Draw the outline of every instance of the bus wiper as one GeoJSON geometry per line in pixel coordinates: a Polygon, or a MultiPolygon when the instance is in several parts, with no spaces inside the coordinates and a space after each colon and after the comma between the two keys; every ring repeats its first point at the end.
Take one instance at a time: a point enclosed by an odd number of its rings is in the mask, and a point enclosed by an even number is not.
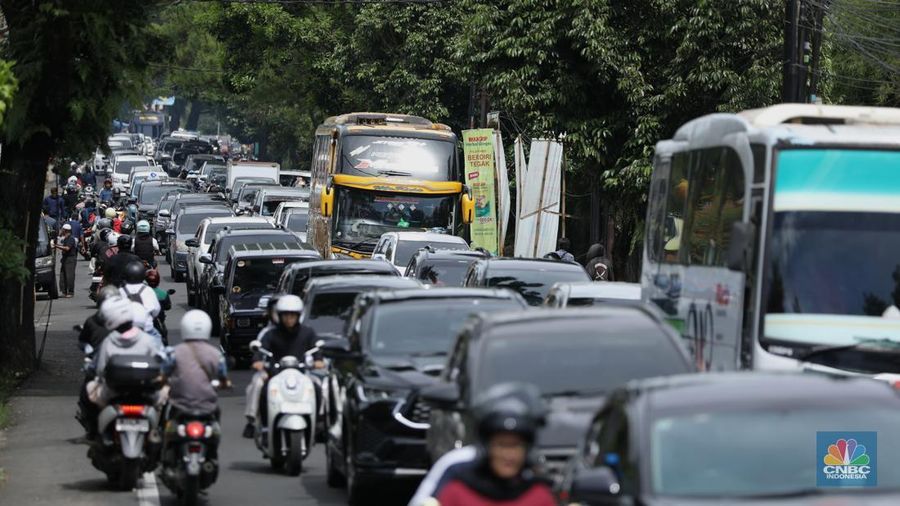
{"type": "Polygon", "coordinates": [[[843,351],[864,348],[868,346],[885,350],[900,350],[900,343],[891,339],[885,338],[878,339],[864,338],[857,338],[858,342],[850,344],[830,346],[820,346],[814,347],[795,357],[798,361],[804,361],[812,357],[819,355],[837,351],[843,351]]]}
{"type": "Polygon", "coordinates": [[[411,176],[412,174],[407,172],[392,170],[378,170],[378,174],[382,175],[393,176],[411,176]]]}
{"type": "MultiPolygon", "coordinates": [[[[367,239],[363,240],[354,244],[350,246],[341,246],[349,250],[355,250],[360,247],[366,244],[376,243],[378,239],[372,238],[367,239]]],[[[335,241],[336,244],[341,245],[347,244],[347,242],[341,241],[335,241]]]]}

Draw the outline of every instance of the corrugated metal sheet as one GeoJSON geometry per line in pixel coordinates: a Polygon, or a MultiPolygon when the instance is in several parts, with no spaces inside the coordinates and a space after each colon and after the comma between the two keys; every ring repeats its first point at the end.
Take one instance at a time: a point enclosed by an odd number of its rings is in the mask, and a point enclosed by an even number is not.
{"type": "Polygon", "coordinates": [[[537,139],[532,141],[527,171],[524,180],[524,188],[520,189],[521,202],[520,213],[517,220],[515,250],[514,254],[518,257],[540,257],[555,250],[559,224],[561,181],[561,173],[563,150],[562,143],[554,140],[537,139]]]}
{"type": "Polygon", "coordinates": [[[498,249],[502,255],[509,224],[510,203],[509,181],[505,153],[501,134],[499,130],[495,130],[495,155],[497,175],[497,187],[499,218],[498,222],[499,226],[498,249]]]}

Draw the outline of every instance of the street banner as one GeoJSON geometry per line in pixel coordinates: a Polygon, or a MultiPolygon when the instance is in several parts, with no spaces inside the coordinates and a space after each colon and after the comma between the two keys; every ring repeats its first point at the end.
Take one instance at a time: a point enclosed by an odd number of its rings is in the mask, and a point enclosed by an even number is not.
{"type": "Polygon", "coordinates": [[[475,213],[474,220],[470,227],[471,243],[472,247],[481,247],[489,251],[493,254],[498,254],[498,237],[497,206],[495,194],[495,170],[494,133],[492,129],[463,130],[463,145],[465,169],[465,184],[472,190],[472,194],[475,204],[475,213]]]}

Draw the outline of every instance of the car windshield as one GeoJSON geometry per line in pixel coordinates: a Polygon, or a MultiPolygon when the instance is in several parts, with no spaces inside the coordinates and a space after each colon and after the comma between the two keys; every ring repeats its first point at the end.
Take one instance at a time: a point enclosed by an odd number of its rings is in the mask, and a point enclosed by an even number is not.
{"type": "Polygon", "coordinates": [[[185,193],[190,191],[188,187],[176,186],[151,185],[141,185],[139,204],[147,205],[159,202],[162,196],[169,192],[185,193]]]}
{"type": "Polygon", "coordinates": [[[211,242],[215,235],[217,233],[226,227],[232,230],[257,229],[267,229],[272,227],[265,223],[240,221],[220,223],[212,223],[207,226],[202,242],[207,244],[211,242]]]}
{"type": "Polygon", "coordinates": [[[365,191],[349,188],[340,188],[337,192],[337,202],[335,212],[333,242],[340,245],[351,246],[361,243],[368,244],[370,251],[383,233],[394,231],[426,231],[433,229],[446,232],[450,230],[455,196],[436,196],[410,195],[365,191]]]}
{"type": "Polygon", "coordinates": [[[342,173],[360,176],[379,177],[387,176],[410,177],[418,179],[441,181],[456,181],[455,166],[455,143],[451,141],[412,138],[361,135],[345,136],[341,146],[342,160],[342,173]]]}
{"type": "Polygon", "coordinates": [[[175,201],[174,197],[160,201],[159,210],[167,210],[171,211],[174,205],[175,201]]]}
{"type": "Polygon", "coordinates": [[[226,208],[220,209],[208,209],[201,212],[197,212],[185,213],[178,217],[177,224],[177,235],[190,234],[194,234],[202,220],[209,217],[232,216],[233,214],[226,208]]]}
{"type": "Polygon", "coordinates": [[[782,344],[795,342],[836,346],[876,341],[895,349],[900,343],[900,284],[900,213],[895,212],[900,188],[900,151],[803,149],[783,151],[779,156],[773,206],[774,214],[766,261],[767,294],[766,298],[765,337],[782,344]]]}
{"type": "Polygon", "coordinates": [[[455,242],[425,241],[400,240],[397,245],[394,260],[394,265],[406,267],[413,255],[421,249],[427,246],[431,246],[437,249],[460,250],[469,250],[468,246],[463,242],[453,241],[455,242]]]}
{"type": "Polygon", "coordinates": [[[577,268],[567,269],[555,269],[538,265],[534,268],[524,269],[488,268],[487,287],[509,288],[521,294],[531,306],[540,306],[547,293],[554,283],[561,282],[577,282],[590,281],[585,271],[577,268]]]}
{"type": "Polygon", "coordinates": [[[417,278],[424,282],[438,286],[462,286],[468,268],[477,258],[460,257],[459,259],[434,260],[429,260],[419,271],[417,278]]]}
{"type": "MultiPolygon", "coordinates": [[[[721,498],[738,497],[791,495],[828,490],[816,488],[817,473],[824,470],[825,449],[817,446],[817,432],[854,428],[877,432],[877,449],[895,449],[900,447],[900,436],[896,429],[900,421],[900,412],[871,405],[854,406],[850,399],[848,403],[837,402],[822,408],[797,408],[781,404],[776,408],[732,411],[692,409],[690,413],[662,415],[652,421],[650,432],[650,479],[654,493],[663,496],[715,497],[720,504],[728,503],[721,498]]],[[[900,466],[878,466],[878,488],[900,488],[900,466]]],[[[862,455],[874,454],[874,448],[863,448],[862,455]]]]}
{"type": "Polygon", "coordinates": [[[43,220],[39,220],[37,243],[35,249],[35,257],[42,257],[51,255],[52,253],[50,249],[50,239],[46,224],[43,220]]]}
{"type": "Polygon", "coordinates": [[[273,216],[275,211],[280,203],[285,202],[294,202],[301,201],[308,202],[308,197],[296,196],[274,195],[270,196],[265,196],[259,213],[264,216],[273,216]]]}
{"type": "Polygon", "coordinates": [[[145,161],[120,161],[116,163],[115,173],[120,174],[131,174],[132,168],[139,167],[145,167],[149,168],[150,166],[149,161],[143,160],[145,161]]]}
{"type": "Polygon", "coordinates": [[[279,278],[285,266],[300,260],[295,258],[274,257],[276,258],[256,258],[240,259],[235,262],[231,286],[231,296],[243,296],[249,294],[258,294],[262,292],[274,292],[279,278]]]}
{"type": "Polygon", "coordinates": [[[690,366],[671,339],[661,328],[635,311],[635,315],[604,319],[586,318],[559,320],[544,323],[524,322],[499,326],[490,335],[483,349],[477,384],[481,391],[499,383],[510,382],[532,383],[548,395],[578,392],[593,393],[604,393],[630,380],[690,372],[690,366]]]}
{"type": "Polygon", "coordinates": [[[307,212],[293,212],[288,215],[285,224],[287,229],[293,232],[303,232],[307,231],[308,216],[309,216],[307,212]]]}
{"type": "Polygon", "coordinates": [[[496,299],[471,298],[461,299],[405,300],[400,302],[382,303],[376,311],[368,344],[369,349],[376,355],[424,355],[447,354],[452,340],[470,315],[481,312],[489,313],[495,311],[521,309],[520,304],[511,299],[496,299]]]}
{"type": "Polygon", "coordinates": [[[358,291],[345,292],[321,293],[314,297],[308,309],[308,313],[305,317],[304,324],[309,326],[318,334],[339,334],[343,332],[345,323],[349,319],[358,291]]]}

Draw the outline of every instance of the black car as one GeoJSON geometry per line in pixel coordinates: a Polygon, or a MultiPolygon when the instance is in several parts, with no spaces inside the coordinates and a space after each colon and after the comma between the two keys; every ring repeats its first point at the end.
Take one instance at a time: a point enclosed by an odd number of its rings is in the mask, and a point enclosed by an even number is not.
{"type": "Polygon", "coordinates": [[[470,266],[465,278],[464,287],[489,287],[508,288],[520,293],[531,306],[540,306],[552,285],[557,282],[587,282],[591,281],[583,267],[576,263],[545,259],[501,258],[489,258],[476,261],[470,266]]]}
{"type": "Polygon", "coordinates": [[[197,297],[198,307],[207,311],[213,320],[213,332],[217,335],[220,331],[220,324],[217,311],[218,303],[216,294],[212,292],[215,287],[224,286],[224,273],[228,252],[234,245],[272,242],[305,248],[313,259],[320,259],[318,252],[311,248],[306,246],[289,233],[275,228],[271,225],[254,229],[232,230],[221,230],[210,244],[209,252],[201,256],[199,260],[204,267],[198,275],[198,290],[197,297]]]}
{"type": "Polygon", "coordinates": [[[259,332],[267,323],[264,304],[261,308],[260,299],[271,296],[275,290],[278,277],[286,266],[299,262],[307,262],[318,258],[317,254],[294,243],[261,243],[239,244],[231,247],[228,252],[224,273],[224,283],[215,287],[218,298],[217,310],[221,324],[220,344],[227,355],[242,360],[249,360],[251,354],[249,343],[256,338],[259,332]]]}
{"type": "MultiPolygon", "coordinates": [[[[188,269],[187,263],[188,259],[188,248],[186,241],[196,235],[199,226],[203,219],[210,217],[229,217],[234,215],[231,209],[223,205],[211,205],[205,202],[204,205],[190,205],[183,207],[175,216],[172,228],[166,231],[169,236],[168,255],[171,260],[171,274],[174,281],[179,282],[183,281],[188,269]]],[[[188,205],[195,202],[187,202],[188,205]]]]}
{"type": "Polygon", "coordinates": [[[35,292],[40,291],[46,291],[50,299],[55,299],[59,297],[56,273],[56,260],[55,251],[51,246],[52,231],[44,219],[39,219],[37,242],[35,248],[35,260],[34,283],[35,292]]]}
{"type": "Polygon", "coordinates": [[[292,266],[284,270],[278,284],[277,293],[288,293],[303,297],[306,283],[311,279],[317,277],[353,275],[400,276],[390,263],[378,260],[364,260],[340,259],[338,260],[327,260],[292,266]]]}
{"type": "Polygon", "coordinates": [[[423,392],[423,397],[436,408],[431,413],[431,428],[428,433],[428,451],[432,461],[456,447],[474,442],[477,431],[472,413],[473,398],[495,385],[508,382],[523,382],[538,386],[547,402],[550,412],[546,425],[537,436],[536,453],[547,474],[558,478],[586,430],[592,417],[608,392],[632,379],[693,372],[694,368],[679,335],[649,306],[624,305],[582,310],[536,309],[523,312],[482,314],[470,320],[459,334],[440,383],[423,392]]]}
{"type": "Polygon", "coordinates": [[[466,276],[469,266],[477,260],[486,258],[490,256],[486,251],[472,250],[455,250],[437,249],[427,246],[414,253],[405,271],[405,276],[416,279],[428,284],[438,286],[462,286],[466,276]]]}
{"type": "Polygon", "coordinates": [[[303,298],[305,308],[300,323],[313,329],[319,337],[343,337],[346,323],[350,316],[356,297],[361,293],[381,289],[393,290],[402,289],[421,288],[422,284],[414,280],[397,277],[354,275],[330,276],[311,279],[306,285],[303,298]]]}
{"type": "Polygon", "coordinates": [[[186,182],[154,181],[146,181],[140,185],[140,190],[135,203],[138,207],[138,219],[145,219],[152,222],[154,219],[163,196],[170,192],[187,193],[193,190],[190,184],[186,182]]]}
{"type": "Polygon", "coordinates": [[[836,504],[891,505],[900,502],[900,466],[891,465],[900,446],[900,397],[889,383],[868,379],[809,374],[741,372],[680,376],[635,381],[613,392],[595,418],[578,453],[567,470],[561,494],[564,503],[578,503],[586,506],[635,504],[646,505],[672,505],[770,504],[787,505],[836,504]],[[839,479],[828,489],[829,447],[838,447],[840,440],[851,441],[858,450],[845,457],[870,462],[872,466],[854,473],[862,477],[877,470],[877,487],[858,489],[860,480],[839,479]]]}
{"type": "Polygon", "coordinates": [[[384,487],[382,480],[394,478],[419,478],[427,472],[429,461],[425,448],[425,435],[428,428],[429,408],[418,396],[419,389],[434,383],[442,370],[454,335],[472,313],[524,309],[527,304],[516,294],[506,290],[485,290],[454,288],[421,289],[367,292],[357,298],[347,329],[347,339],[335,339],[322,344],[323,353],[332,360],[330,384],[338,389],[329,396],[344,401],[327,414],[328,438],[326,449],[328,484],[335,487],[346,479],[351,504],[358,502],[371,492],[377,498],[379,486],[384,487]]]}

